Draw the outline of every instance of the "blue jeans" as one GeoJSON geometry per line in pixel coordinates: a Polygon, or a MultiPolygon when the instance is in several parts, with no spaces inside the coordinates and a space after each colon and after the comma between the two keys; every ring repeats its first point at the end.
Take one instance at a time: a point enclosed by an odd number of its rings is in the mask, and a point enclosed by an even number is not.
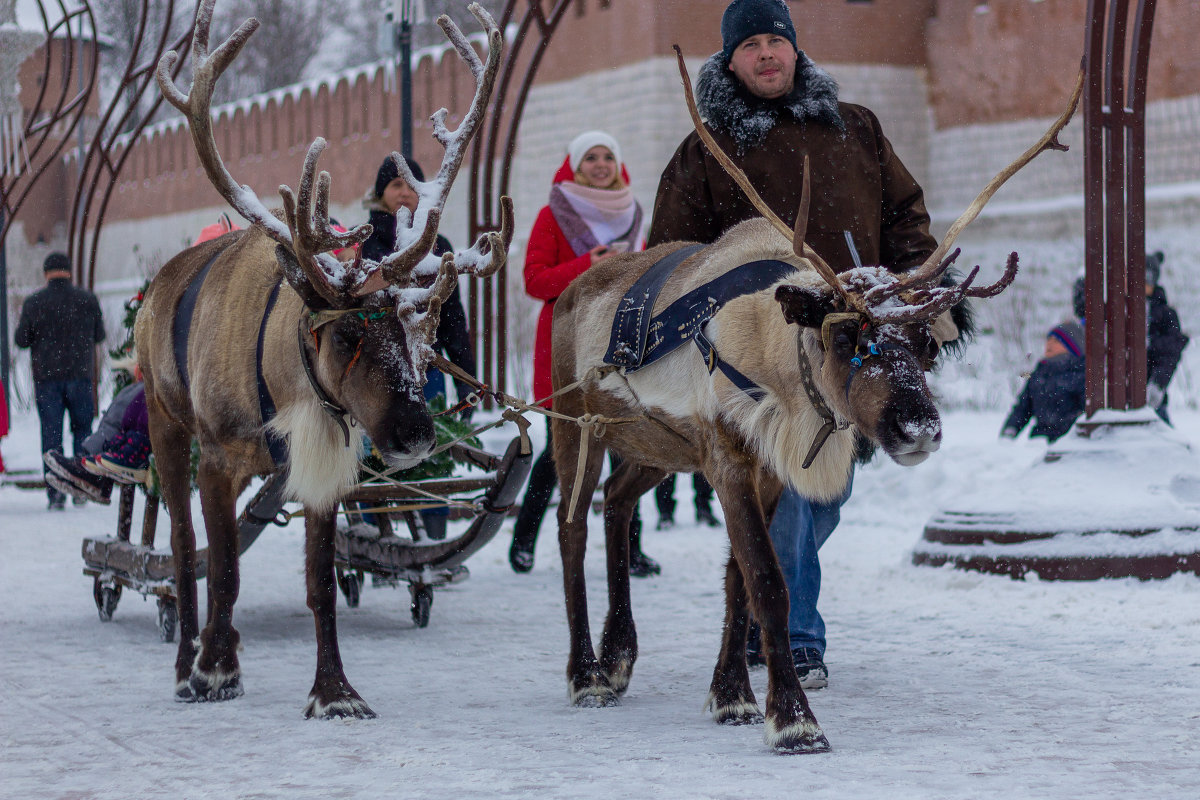
{"type": "MultiPolygon", "coordinates": [[[[83,441],[91,432],[91,427],[95,412],[91,381],[87,379],[39,382],[35,384],[35,397],[40,421],[42,453],[52,450],[63,450],[63,427],[64,413],[68,414],[73,442],[72,455],[84,454],[83,441]]],[[[47,495],[52,500],[62,496],[57,490],[48,487],[47,495]]],[[[44,473],[49,470],[43,466],[44,473]]]]}
{"type": "Polygon", "coordinates": [[[830,503],[817,503],[806,500],[790,487],[784,487],[769,532],[788,590],[789,602],[789,639],[792,650],[801,647],[816,649],[823,655],[826,646],[824,621],[817,609],[821,579],[818,551],[839,523],[841,506],[850,498],[853,482],[853,472],[843,495],[830,503]]]}

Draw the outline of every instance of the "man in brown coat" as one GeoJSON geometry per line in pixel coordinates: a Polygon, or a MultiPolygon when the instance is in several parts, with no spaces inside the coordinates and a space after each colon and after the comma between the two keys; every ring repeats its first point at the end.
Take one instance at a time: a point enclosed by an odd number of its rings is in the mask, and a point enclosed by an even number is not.
{"type": "MultiPolygon", "coordinates": [[[[743,171],[769,206],[791,226],[801,202],[803,158],[809,155],[812,193],[806,241],[837,270],[853,268],[856,256],[865,264],[884,265],[898,272],[923,263],[935,248],[921,188],[895,154],[875,115],[865,107],[838,101],[836,82],[797,48],[794,27],[784,0],[733,0],[724,13],[721,28],[723,49],[704,63],[697,80],[697,106],[717,142],[743,171]]],[[[816,608],[821,575],[816,551],[838,523],[843,499],[829,504],[810,503],[788,487],[781,498],[769,532],[789,588],[789,631],[796,667],[805,689],[827,686],[824,623],[816,608]]],[[[680,240],[711,243],[736,224],[759,214],[693,132],[683,141],[661,176],[648,245],[680,240]]],[[[753,631],[747,657],[762,663],[753,631]]]]}

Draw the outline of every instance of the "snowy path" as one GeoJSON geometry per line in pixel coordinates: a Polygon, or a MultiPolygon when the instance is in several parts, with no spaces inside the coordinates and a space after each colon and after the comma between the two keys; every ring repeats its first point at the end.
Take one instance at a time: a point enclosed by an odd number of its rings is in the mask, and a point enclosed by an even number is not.
{"type": "MultiPolygon", "coordinates": [[[[115,529],[115,509],[92,506],[50,515],[39,492],[0,490],[0,798],[86,798],[535,797],[544,798],[965,798],[1200,797],[1200,581],[1188,575],[1146,584],[1125,580],[1078,584],[1026,581],[909,566],[909,552],[938,501],[1021,468],[1041,452],[1036,443],[998,444],[999,414],[957,413],[946,419],[946,447],[914,470],[878,462],[861,471],[841,525],[822,553],[831,685],[809,697],[835,751],[823,756],[779,757],[764,748],[760,728],[718,727],[701,711],[716,654],[722,608],[723,531],[688,527],[645,535],[645,548],[664,565],[663,576],[633,583],[641,652],[629,694],[615,710],[579,710],[567,707],[564,674],[567,638],[555,537],[547,524],[531,575],[513,575],[507,564],[508,528],[470,562],[471,580],[436,594],[430,628],[412,627],[406,590],[366,587],[358,610],[339,605],[341,644],[349,678],[381,717],[371,722],[314,722],[300,718],[314,666],[313,625],[302,594],[302,526],[268,530],[244,558],[237,621],[243,640],[244,698],[220,705],[179,705],[170,700],[175,648],[157,641],[154,604],[126,591],[112,623],[99,623],[80,557],[80,539],[115,529]]],[[[21,416],[3,452],[12,467],[32,466],[36,458],[36,420],[21,416]]],[[[602,545],[594,516],[588,564],[595,632],[602,625],[602,545]]],[[[689,481],[679,481],[681,519],[690,520],[689,481]]],[[[1200,417],[1182,417],[1180,427],[1200,443],[1200,417]]],[[[761,701],[765,674],[751,674],[761,701]]]]}

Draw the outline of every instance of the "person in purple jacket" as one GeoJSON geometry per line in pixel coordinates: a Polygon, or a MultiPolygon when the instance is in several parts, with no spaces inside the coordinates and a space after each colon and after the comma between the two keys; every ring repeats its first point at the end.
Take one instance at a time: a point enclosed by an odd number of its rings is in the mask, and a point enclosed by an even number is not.
{"type": "Polygon", "coordinates": [[[96,431],[83,441],[80,455],[69,458],[57,449],[44,454],[43,459],[48,469],[46,480],[52,487],[80,501],[90,500],[109,505],[114,482],[131,483],[146,483],[148,476],[149,457],[151,451],[148,433],[148,413],[140,370],[136,365],[131,365],[136,381],[120,391],[106,410],[96,431]]]}

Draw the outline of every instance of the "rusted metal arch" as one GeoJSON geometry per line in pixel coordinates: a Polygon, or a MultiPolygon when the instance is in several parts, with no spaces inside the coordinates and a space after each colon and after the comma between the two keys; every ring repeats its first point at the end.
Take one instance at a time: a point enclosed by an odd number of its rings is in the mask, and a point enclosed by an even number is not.
{"type": "MultiPolygon", "coordinates": [[[[73,264],[86,265],[84,274],[87,287],[93,288],[100,236],[106,210],[123,168],[140,134],[150,123],[165,98],[157,91],[154,74],[160,57],[170,49],[181,53],[171,77],[177,77],[182,70],[191,44],[194,22],[173,42],[169,41],[169,24],[164,26],[153,53],[147,58],[140,59],[148,16],[148,0],[143,0],[139,26],[118,92],[102,116],[85,156],[73,203],[69,235],[73,264]],[[132,130],[121,132],[148,87],[155,92],[155,99],[140,122],[132,130]],[[121,105],[125,87],[135,86],[134,93],[116,122],[111,122],[121,105]],[[114,163],[113,156],[121,138],[126,142],[114,163]],[[92,233],[89,246],[87,234],[90,221],[92,233]],[[98,205],[93,222],[91,218],[93,205],[98,205]]],[[[174,18],[175,0],[168,0],[167,20],[174,18]]]]}
{"type": "MultiPolygon", "coordinates": [[[[543,56],[566,11],[573,5],[572,0],[554,0],[547,13],[541,0],[525,0],[526,6],[517,23],[517,32],[505,55],[486,123],[486,135],[477,135],[473,143],[469,192],[469,237],[472,241],[481,234],[499,229],[499,198],[507,193],[516,140],[525,105],[543,56]],[[507,103],[509,92],[515,81],[517,85],[511,108],[507,103]]],[[[507,324],[506,267],[485,282],[471,282],[468,299],[471,340],[476,343],[481,363],[481,381],[505,391],[507,348],[505,338],[507,324]]],[[[507,0],[499,20],[501,29],[507,32],[517,13],[522,0],[507,0]]]]}
{"type": "MultiPolygon", "coordinates": [[[[86,82],[74,95],[70,93],[69,78],[75,73],[75,61],[78,49],[70,23],[86,18],[95,32],[95,20],[87,0],[80,0],[80,4],[69,12],[63,0],[57,2],[61,18],[57,23],[51,24],[45,5],[39,0],[38,7],[46,34],[46,43],[43,47],[43,75],[50,75],[53,55],[49,44],[61,32],[65,31],[65,51],[64,80],[53,105],[47,104],[48,82],[43,81],[35,103],[28,116],[24,129],[30,170],[16,177],[7,176],[0,183],[0,206],[3,220],[0,226],[0,248],[4,243],[20,209],[49,167],[54,164],[70,141],[70,136],[54,141],[52,134],[65,120],[72,131],[80,123],[96,84],[95,68],[87,77],[86,82]]],[[[91,43],[93,65],[97,64],[98,46],[94,36],[91,43]]],[[[77,277],[81,274],[77,263],[75,269],[77,277]]]]}
{"type": "Polygon", "coordinates": [[[1086,416],[1102,409],[1122,410],[1144,406],[1147,374],[1145,296],[1145,105],[1155,0],[1136,0],[1130,33],[1130,0],[1089,0],[1085,56],[1087,83],[1084,99],[1085,137],[1084,159],[1085,223],[1086,416]]]}

